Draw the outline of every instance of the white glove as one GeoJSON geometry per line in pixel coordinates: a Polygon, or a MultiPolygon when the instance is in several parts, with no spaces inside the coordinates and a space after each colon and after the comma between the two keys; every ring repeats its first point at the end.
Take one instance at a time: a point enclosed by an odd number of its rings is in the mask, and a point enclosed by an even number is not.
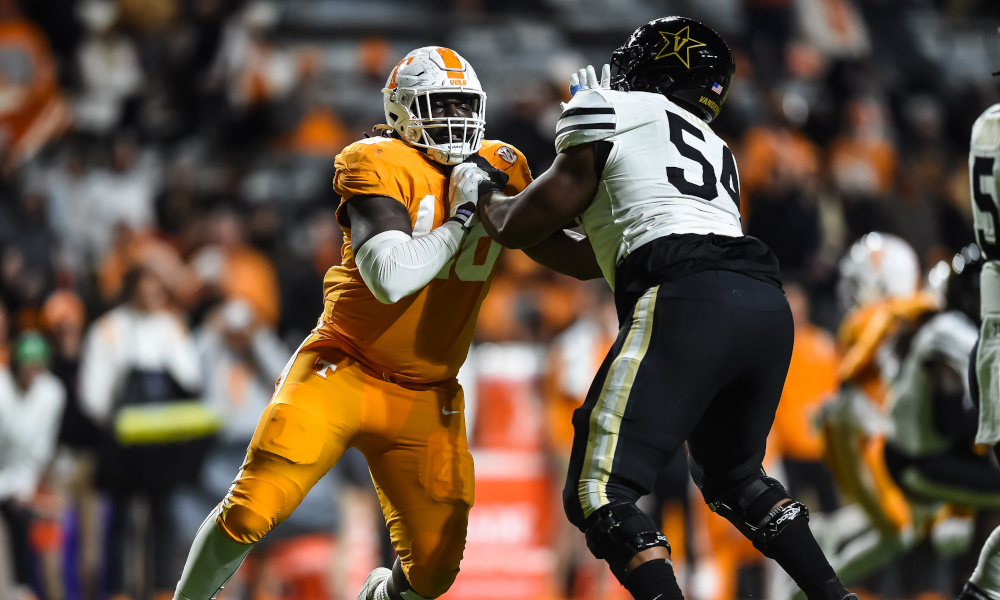
{"type": "Polygon", "coordinates": [[[569,89],[571,97],[575,95],[578,91],[585,89],[610,89],[610,66],[606,63],[602,69],[601,80],[598,82],[595,70],[590,64],[585,69],[581,69],[570,76],[569,89]]]}
{"type": "Polygon", "coordinates": [[[476,216],[477,206],[480,195],[480,184],[484,182],[491,182],[488,174],[473,163],[469,162],[460,164],[453,168],[450,178],[449,195],[451,210],[450,220],[457,221],[466,232],[471,229],[473,225],[472,221],[476,216]]]}

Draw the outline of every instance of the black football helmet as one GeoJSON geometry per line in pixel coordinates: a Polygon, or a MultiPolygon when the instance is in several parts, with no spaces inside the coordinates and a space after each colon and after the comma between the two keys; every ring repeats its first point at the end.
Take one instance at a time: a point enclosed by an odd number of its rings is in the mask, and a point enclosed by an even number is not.
{"type": "Polygon", "coordinates": [[[674,16],[656,19],[636,29],[625,43],[613,52],[610,60],[612,88],[621,91],[643,91],[663,94],[709,123],[717,117],[726,98],[735,72],[735,61],[729,47],[715,31],[701,23],[690,18],[674,16]]]}
{"type": "Polygon", "coordinates": [[[962,248],[953,258],[950,265],[950,272],[948,276],[945,297],[946,309],[962,311],[974,322],[978,324],[981,320],[980,311],[980,276],[985,260],[978,246],[973,243],[962,248]]]}

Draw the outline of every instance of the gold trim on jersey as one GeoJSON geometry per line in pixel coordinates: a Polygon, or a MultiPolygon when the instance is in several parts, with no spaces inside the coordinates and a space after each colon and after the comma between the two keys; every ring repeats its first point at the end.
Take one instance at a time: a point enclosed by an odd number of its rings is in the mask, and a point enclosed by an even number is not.
{"type": "Polygon", "coordinates": [[[620,352],[611,363],[606,376],[598,399],[590,414],[589,434],[586,457],[578,484],[578,494],[585,517],[609,502],[605,488],[610,478],[622,420],[625,413],[630,393],[642,360],[645,356],[652,335],[653,319],[658,286],[646,291],[637,303],[633,313],[630,330],[620,352]]]}

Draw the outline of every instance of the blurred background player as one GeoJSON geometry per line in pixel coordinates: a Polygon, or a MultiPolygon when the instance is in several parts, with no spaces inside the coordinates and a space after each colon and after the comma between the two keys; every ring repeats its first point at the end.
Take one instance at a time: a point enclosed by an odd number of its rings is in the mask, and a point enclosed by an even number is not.
{"type": "Polygon", "coordinates": [[[971,243],[949,262],[939,264],[933,271],[945,273],[943,304],[940,309],[923,314],[892,340],[899,363],[895,375],[889,382],[887,415],[889,420],[886,443],[886,464],[897,483],[915,496],[934,496],[934,489],[950,487],[947,477],[954,476],[951,487],[974,488],[977,481],[986,485],[997,471],[982,455],[973,453],[973,437],[978,424],[967,382],[970,355],[977,338],[976,326],[980,320],[980,275],[984,261],[977,245],[971,243]],[[990,468],[973,477],[970,470],[978,472],[977,466],[990,468]]]}
{"type": "MultiPolygon", "coordinates": [[[[900,363],[890,382],[888,398],[888,426],[884,452],[886,466],[893,480],[905,494],[914,515],[933,515],[930,527],[913,526],[918,536],[927,536],[944,566],[956,555],[967,550],[973,540],[975,523],[969,516],[978,510],[1000,509],[1000,470],[982,446],[976,446],[977,415],[970,393],[968,376],[971,352],[977,339],[977,325],[980,319],[980,276],[983,260],[978,247],[973,243],[934,270],[946,274],[944,301],[941,309],[924,314],[898,334],[892,344],[900,363]]],[[[939,580],[936,589],[951,596],[951,574],[946,572],[931,575],[939,580]]],[[[935,589],[935,582],[924,580],[921,589],[935,589]]]]}
{"type": "Polygon", "coordinates": [[[902,326],[937,308],[938,302],[931,294],[919,291],[920,268],[917,256],[909,244],[897,236],[880,232],[872,232],[863,236],[852,245],[839,262],[838,301],[845,315],[838,332],[837,340],[840,362],[838,369],[839,391],[823,408],[819,416],[825,457],[846,503],[824,529],[824,544],[833,550],[830,560],[844,581],[853,582],[887,564],[915,542],[908,505],[886,471],[882,450],[887,426],[885,398],[888,384],[884,371],[892,367],[882,363],[895,360],[888,349],[889,342],[902,326]]]}
{"type": "MultiPolygon", "coordinates": [[[[995,484],[1000,471],[974,449],[975,415],[964,378],[979,316],[979,273],[982,260],[976,246],[970,246],[930,272],[928,290],[919,290],[919,272],[915,253],[902,239],[883,233],[869,233],[856,243],[841,262],[840,296],[845,307],[853,307],[843,321],[839,338],[843,356],[840,372],[843,382],[837,398],[823,408],[821,419],[827,458],[850,505],[832,514],[820,536],[832,551],[832,561],[843,579],[854,582],[890,566],[907,573],[897,585],[905,595],[934,590],[947,595],[952,581],[947,560],[966,550],[974,530],[969,515],[975,508],[996,508],[995,484]]],[[[881,592],[884,584],[869,578],[866,584],[881,592]]]]}
{"type": "MultiPolygon", "coordinates": [[[[501,196],[496,185],[480,187],[480,215],[493,238],[510,247],[530,247],[572,220],[580,223],[616,296],[621,332],[597,375],[583,406],[574,412],[574,441],[564,494],[566,515],[585,535],[592,554],[607,561],[613,573],[637,600],[683,598],[674,573],[667,539],[635,503],[652,490],[657,474],[687,443],[692,472],[706,502],[735,525],[765,555],[776,560],[812,599],[849,597],[808,528],[808,510],[762,468],[766,439],[773,421],[792,350],[792,320],[774,253],[756,238],[744,236],[740,225],[739,180],[732,151],[708,126],[727,97],[736,66],[728,46],[714,30],[686,17],[665,17],[640,26],[612,55],[613,77],[606,66],[599,83],[592,67],[580,73],[577,92],[557,123],[556,157],[550,169],[518,196],[501,196]]],[[[467,186],[459,182],[453,202],[466,200],[467,186]]]]}
{"type": "MultiPolygon", "coordinates": [[[[977,244],[985,260],[980,278],[981,318],[979,337],[970,357],[970,390],[973,401],[978,402],[979,416],[975,439],[975,443],[995,446],[1000,440],[1000,261],[1000,159],[1000,105],[993,105],[984,111],[973,125],[969,155],[970,187],[977,244]]],[[[978,563],[959,597],[963,600],[997,600],[1000,596],[1000,526],[992,532],[981,550],[978,563]]]]}
{"type": "MultiPolygon", "coordinates": [[[[316,327],[285,366],[272,401],[261,418],[243,466],[223,502],[208,516],[196,537],[174,597],[182,600],[214,598],[256,542],[291,513],[314,484],[337,462],[348,447],[358,447],[368,462],[398,559],[392,570],[379,567],[368,576],[358,597],[362,599],[434,598],[448,590],[458,573],[473,496],[473,466],[466,439],[462,390],[455,377],[468,352],[476,316],[501,250],[476,223],[474,202],[448,206],[449,175],[453,166],[476,154],[510,180],[507,191],[517,193],[531,180],[527,165],[518,151],[498,142],[483,140],[486,96],[470,64],[449,48],[427,47],[412,51],[394,67],[383,91],[386,123],[375,128],[385,134],[351,144],[337,157],[334,190],[344,199],[337,214],[345,236],[344,263],[329,270],[325,283],[325,310],[316,327]]],[[[560,233],[538,248],[539,255],[585,274],[588,263],[571,254],[576,240],[560,233]]],[[[474,188],[481,182],[475,177],[465,181],[474,188]]]]}

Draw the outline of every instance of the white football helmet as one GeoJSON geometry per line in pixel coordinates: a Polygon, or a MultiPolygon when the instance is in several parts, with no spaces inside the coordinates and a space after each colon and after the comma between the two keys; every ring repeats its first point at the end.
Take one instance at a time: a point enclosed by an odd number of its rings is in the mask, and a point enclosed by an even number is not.
{"type": "Polygon", "coordinates": [[[456,52],[445,47],[429,46],[413,50],[395,66],[383,91],[386,122],[407,144],[425,149],[431,159],[446,165],[457,165],[479,150],[485,130],[485,116],[486,96],[472,66],[456,52]],[[436,118],[431,117],[432,98],[439,94],[460,94],[472,96],[473,114],[471,118],[450,117],[436,118]],[[434,140],[428,131],[447,127],[447,142],[441,143],[434,140]]]}
{"type": "Polygon", "coordinates": [[[884,298],[904,296],[914,294],[918,289],[920,278],[920,269],[917,254],[908,243],[895,235],[877,232],[872,232],[863,236],[850,247],[839,263],[838,299],[842,309],[846,311],[884,298]]]}

